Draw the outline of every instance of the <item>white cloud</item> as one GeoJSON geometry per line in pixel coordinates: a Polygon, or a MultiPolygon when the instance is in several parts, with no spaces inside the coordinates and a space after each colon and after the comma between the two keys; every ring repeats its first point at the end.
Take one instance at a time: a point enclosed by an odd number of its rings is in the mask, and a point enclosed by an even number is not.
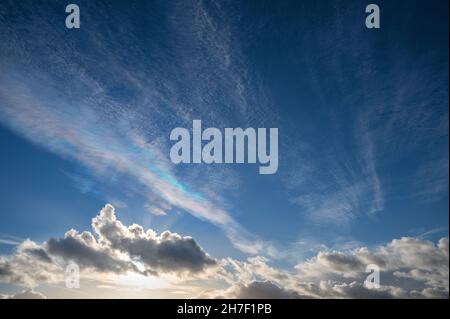
{"type": "Polygon", "coordinates": [[[296,268],[302,278],[319,278],[326,279],[338,277],[355,278],[359,278],[365,274],[365,266],[371,264],[377,264],[383,272],[388,272],[396,277],[411,278],[417,281],[423,281],[426,283],[448,289],[448,238],[442,238],[437,245],[430,241],[420,239],[411,237],[405,237],[393,240],[385,246],[381,246],[371,250],[366,247],[359,248],[352,251],[344,252],[333,251],[329,252],[320,252],[314,257],[307,261],[297,264],[296,268]]]}
{"type": "Polygon", "coordinates": [[[238,283],[234,284],[227,289],[223,291],[213,290],[209,291],[205,291],[197,297],[200,298],[212,298],[221,299],[225,298],[252,299],[295,299],[305,297],[300,295],[296,292],[291,290],[287,290],[279,287],[275,284],[269,281],[253,281],[247,284],[238,283]]]}
{"type": "MultiPolygon", "coordinates": [[[[366,247],[343,251],[320,251],[313,257],[296,265],[294,271],[289,271],[276,268],[269,265],[269,260],[264,257],[252,257],[244,261],[240,261],[228,258],[223,265],[227,271],[226,280],[231,287],[220,290],[206,290],[202,296],[221,297],[239,297],[246,298],[255,287],[260,287],[260,293],[267,293],[280,298],[427,298],[448,298],[449,292],[449,281],[448,238],[442,238],[436,245],[432,242],[416,238],[404,237],[399,239],[395,239],[386,245],[370,249],[366,247]],[[364,271],[368,264],[377,264],[380,268],[380,287],[376,289],[370,289],[364,286],[364,282],[368,274],[364,271]]],[[[259,296],[257,291],[253,296],[259,296]]]]}
{"type": "Polygon", "coordinates": [[[46,299],[46,296],[39,292],[35,291],[32,289],[28,289],[21,292],[11,295],[0,295],[0,299],[46,299]]]}
{"type": "Polygon", "coordinates": [[[114,207],[110,205],[106,205],[101,211],[99,215],[92,220],[92,225],[99,238],[99,243],[118,251],[126,254],[133,258],[138,258],[142,263],[153,271],[161,271],[166,272],[175,271],[200,272],[205,268],[217,264],[212,258],[199,247],[192,237],[183,237],[176,233],[165,231],[159,235],[151,229],[145,231],[141,226],[136,224],[126,227],[116,218],[114,207]]]}
{"type": "Polygon", "coordinates": [[[217,298],[225,297],[236,298],[448,298],[449,284],[449,238],[443,238],[437,243],[418,238],[404,237],[374,248],[362,247],[350,250],[321,250],[313,257],[299,263],[291,270],[274,267],[267,257],[255,256],[242,260],[227,258],[217,260],[204,251],[192,237],[180,235],[167,230],[160,234],[136,224],[125,226],[117,217],[114,207],[108,204],[92,220],[93,232],[70,230],[61,238],[51,238],[40,245],[28,239],[16,247],[14,254],[0,256],[0,282],[10,283],[28,287],[35,287],[41,284],[64,284],[64,270],[68,262],[76,262],[80,267],[82,279],[96,282],[97,287],[127,286],[131,289],[162,289],[167,292],[176,287],[177,294],[182,290],[184,295],[217,298]],[[364,286],[366,276],[365,267],[369,264],[377,264],[380,269],[380,289],[369,289],[364,286]]]}
{"type": "Polygon", "coordinates": [[[27,239],[19,245],[13,255],[5,256],[0,256],[0,281],[34,287],[41,282],[52,283],[61,283],[64,279],[65,266],[70,262],[75,262],[83,273],[100,275],[109,273],[126,275],[130,272],[143,275],[154,276],[161,273],[172,274],[176,276],[201,274],[209,267],[214,267],[217,263],[190,237],[167,231],[159,235],[151,229],[145,230],[139,225],[134,224],[128,227],[124,226],[116,217],[114,207],[108,204],[102,209],[97,217],[93,218],[92,223],[94,234],[88,231],[79,232],[72,229],[66,232],[63,238],[50,238],[44,244],[39,244],[27,239]]]}
{"type": "Polygon", "coordinates": [[[164,216],[168,214],[161,208],[153,205],[147,204],[146,203],[145,207],[149,213],[150,213],[157,216],[164,216]]]}
{"type": "MultiPolygon", "coordinates": [[[[188,8],[177,5],[166,13],[172,22],[167,25],[173,35],[166,39],[172,53],[168,58],[165,48],[153,47],[158,63],[148,57],[148,50],[137,44],[141,41],[125,30],[134,30],[133,22],[121,23],[121,31],[112,39],[89,13],[85,17],[94,30],[83,46],[104,57],[100,61],[87,58],[85,49],[78,53],[62,34],[56,31],[49,22],[53,18],[27,20],[25,25],[19,20],[9,23],[8,41],[0,34],[1,43],[9,43],[4,48],[1,61],[4,71],[0,75],[0,97],[2,104],[0,111],[0,122],[18,134],[48,151],[81,165],[88,170],[90,178],[104,181],[119,180],[131,184],[126,188],[121,182],[120,187],[151,202],[160,208],[152,212],[161,215],[165,204],[209,222],[230,234],[235,234],[234,227],[241,227],[228,210],[223,192],[238,179],[234,170],[214,169],[207,167],[187,169],[180,175],[179,168],[171,163],[168,156],[170,146],[167,138],[172,128],[192,123],[192,118],[202,113],[205,122],[212,126],[254,121],[261,125],[270,109],[263,89],[256,76],[247,74],[246,67],[248,62],[231,36],[233,25],[226,21],[224,14],[211,14],[210,5],[197,3],[188,8]],[[24,49],[23,33],[33,29],[35,25],[46,32],[47,36],[60,45],[57,51],[48,52],[48,47],[37,37],[29,38],[24,49]],[[113,55],[110,48],[118,43],[124,44],[113,55]],[[135,47],[133,57],[124,47],[135,47]],[[118,86],[124,91],[130,94],[116,94],[118,86]],[[192,49],[203,56],[187,53],[192,49]],[[201,78],[207,69],[208,79],[201,78]],[[219,106],[211,113],[211,105],[219,106]],[[211,30],[218,36],[210,38],[211,30]],[[258,110],[248,110],[253,104],[258,110]],[[32,57],[28,52],[36,52],[32,57]],[[16,24],[23,27],[14,28],[16,24]]],[[[249,240],[235,235],[229,238],[235,246],[246,250],[248,245],[240,243],[249,240]]],[[[121,206],[125,203],[115,200],[114,194],[101,194],[103,199],[109,199],[121,206]]],[[[46,6],[35,6],[34,10],[44,16],[48,15],[46,6]]],[[[93,186],[89,185],[83,191],[90,191],[93,186]]],[[[252,235],[250,241],[255,241],[257,237],[252,235]]]]}

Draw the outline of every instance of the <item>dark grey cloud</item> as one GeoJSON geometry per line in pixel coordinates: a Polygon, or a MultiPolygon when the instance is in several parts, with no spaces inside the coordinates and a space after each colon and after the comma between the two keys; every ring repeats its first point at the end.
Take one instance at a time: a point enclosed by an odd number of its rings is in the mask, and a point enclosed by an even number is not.
{"type": "Polygon", "coordinates": [[[317,258],[321,260],[319,261],[323,263],[329,268],[332,268],[333,270],[338,271],[344,273],[356,271],[360,271],[364,269],[364,265],[359,259],[352,255],[347,254],[340,252],[333,252],[329,253],[320,253],[317,258]]]}
{"type": "Polygon", "coordinates": [[[63,259],[67,261],[72,261],[77,263],[81,267],[92,267],[101,272],[113,272],[120,273],[132,268],[131,263],[122,260],[112,251],[106,247],[98,245],[95,240],[93,242],[85,241],[83,237],[93,236],[88,232],[84,232],[83,234],[79,234],[74,230],[67,232],[64,238],[50,238],[46,244],[46,248],[49,254],[63,259]]]}
{"type": "Polygon", "coordinates": [[[262,257],[252,257],[243,262],[228,258],[224,266],[229,270],[227,279],[230,284],[228,289],[205,292],[203,295],[218,298],[222,297],[239,298],[262,298],[266,295],[275,298],[361,298],[365,299],[380,298],[449,298],[449,253],[448,238],[443,238],[436,243],[418,238],[404,237],[399,239],[395,239],[385,245],[371,248],[363,247],[357,249],[341,251],[320,251],[313,257],[300,263],[295,266],[296,272],[273,267],[269,263],[269,259],[262,257]],[[380,270],[380,282],[378,288],[371,288],[364,285],[367,277],[366,265],[376,264],[380,270]]]}
{"type": "Polygon", "coordinates": [[[86,231],[79,233],[73,229],[66,233],[64,238],[51,238],[45,245],[47,251],[50,255],[59,257],[67,261],[76,262],[81,267],[92,267],[99,271],[120,273],[130,270],[136,272],[155,274],[161,272],[177,272],[198,273],[210,266],[216,265],[216,261],[209,256],[195,241],[192,237],[184,236],[168,231],[164,231],[159,235],[151,229],[144,230],[142,226],[135,224],[128,227],[117,219],[114,207],[108,203],[92,221],[93,233],[86,231]],[[139,270],[134,261],[140,261],[144,266],[145,270],[139,270]]]}
{"type": "Polygon", "coordinates": [[[42,262],[51,263],[52,261],[51,257],[48,254],[44,247],[42,247],[29,240],[26,240],[18,246],[18,253],[22,255],[26,255],[34,257],[38,260],[42,262]]]}
{"type": "Polygon", "coordinates": [[[443,238],[436,244],[430,241],[411,237],[401,237],[403,238],[393,240],[386,245],[371,249],[364,247],[355,250],[343,252],[320,252],[314,257],[307,261],[300,263],[296,267],[301,277],[305,279],[309,279],[336,280],[340,278],[348,278],[361,280],[367,276],[365,269],[367,265],[374,264],[378,266],[385,279],[400,281],[406,279],[414,281],[417,286],[423,285],[431,287],[436,287],[448,290],[449,282],[449,275],[448,238],[443,238]]]}
{"type": "Polygon", "coordinates": [[[0,258],[0,282],[11,282],[24,283],[24,280],[22,280],[21,276],[20,276],[14,272],[10,261],[5,258],[0,258]]]}
{"type": "Polygon", "coordinates": [[[150,229],[146,231],[139,225],[134,224],[128,227],[124,226],[116,217],[113,205],[107,205],[93,221],[92,225],[102,243],[127,254],[133,258],[137,258],[151,269],[158,271],[185,271],[193,273],[200,272],[209,266],[216,265],[216,262],[197,244],[193,238],[187,236],[183,237],[176,233],[165,231],[158,235],[150,229]]]}
{"type": "Polygon", "coordinates": [[[0,282],[17,284],[29,287],[36,287],[40,282],[55,283],[62,282],[64,278],[65,268],[69,263],[76,263],[82,272],[101,274],[113,273],[122,274],[129,272],[145,275],[157,275],[165,273],[171,273],[177,276],[190,275],[200,275],[210,267],[216,266],[217,262],[206,253],[196,242],[192,237],[184,236],[168,231],[164,231],[159,235],[151,229],[144,230],[142,226],[136,224],[126,227],[116,216],[114,206],[107,204],[92,221],[93,233],[87,231],[79,232],[73,229],[67,231],[63,238],[51,238],[41,245],[30,240],[26,240],[20,244],[12,255],[6,256],[0,256],[0,282]]]}
{"type": "MultiPolygon", "coordinates": [[[[117,218],[114,206],[107,204],[92,221],[93,232],[70,230],[61,238],[51,238],[46,242],[39,244],[27,239],[18,246],[13,254],[0,257],[0,282],[35,287],[41,283],[60,284],[64,281],[65,268],[69,262],[78,263],[81,273],[102,282],[103,275],[131,273],[143,275],[169,275],[164,278],[175,278],[183,285],[191,287],[192,280],[207,280],[224,281],[228,288],[203,292],[198,296],[212,298],[415,298],[449,298],[449,238],[443,238],[436,243],[419,238],[405,237],[393,240],[385,245],[370,248],[366,247],[342,251],[321,251],[311,258],[296,265],[292,271],[271,266],[269,258],[261,256],[250,257],[243,261],[230,258],[215,260],[202,249],[193,238],[168,231],[158,234],[137,224],[126,226],[117,218]],[[380,269],[380,288],[370,289],[363,284],[367,276],[366,266],[370,264],[377,264],[380,269]]],[[[17,297],[35,296],[29,289],[17,297]]],[[[9,294],[2,298],[11,298],[9,294]]]]}
{"type": "Polygon", "coordinates": [[[253,281],[247,284],[239,284],[234,285],[225,291],[222,297],[219,295],[211,297],[220,298],[227,298],[250,299],[291,299],[308,298],[307,296],[303,296],[296,292],[292,290],[285,289],[278,286],[272,282],[268,281],[253,281]]]}

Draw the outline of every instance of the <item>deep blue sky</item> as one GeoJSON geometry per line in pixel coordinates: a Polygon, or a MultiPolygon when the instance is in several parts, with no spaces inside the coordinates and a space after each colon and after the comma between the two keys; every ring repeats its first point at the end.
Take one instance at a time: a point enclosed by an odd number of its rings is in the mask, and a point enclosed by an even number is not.
{"type": "MultiPolygon", "coordinates": [[[[240,242],[256,242],[275,249],[279,263],[293,263],[311,255],[322,245],[338,248],[380,244],[404,236],[423,236],[434,241],[448,234],[448,1],[376,1],[381,9],[381,30],[365,29],[365,1],[260,1],[191,3],[154,1],[77,1],[81,9],[81,30],[69,30],[64,27],[66,1],[4,1],[0,6],[1,17],[0,26],[0,177],[0,235],[43,241],[52,236],[60,236],[69,228],[89,229],[90,220],[107,201],[116,205],[121,219],[127,223],[138,223],[160,231],[167,229],[192,236],[215,257],[247,255],[248,251],[239,248],[240,242]],[[259,175],[257,165],[172,165],[169,158],[169,131],[178,126],[190,128],[193,119],[201,119],[204,127],[279,127],[279,169],[276,175],[259,175]],[[183,199],[177,202],[160,193],[166,182],[172,187],[183,185],[183,199]],[[214,220],[218,209],[234,221],[221,226],[214,220]],[[148,211],[149,206],[166,210],[167,216],[156,216],[148,211]],[[211,216],[197,218],[207,210],[211,216]]],[[[0,244],[2,253],[13,247],[0,244]]]]}

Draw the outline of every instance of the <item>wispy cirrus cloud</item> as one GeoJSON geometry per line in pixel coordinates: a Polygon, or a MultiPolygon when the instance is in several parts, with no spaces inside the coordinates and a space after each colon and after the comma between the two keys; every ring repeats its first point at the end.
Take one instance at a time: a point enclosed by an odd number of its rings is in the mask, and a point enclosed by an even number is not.
{"type": "MultiPolygon", "coordinates": [[[[389,40],[383,32],[372,38],[354,17],[360,5],[338,1],[326,11],[328,22],[326,28],[319,23],[306,35],[299,36],[294,40],[303,44],[300,50],[293,49],[292,65],[299,73],[308,75],[308,100],[312,105],[297,123],[291,123],[289,130],[292,140],[284,141],[289,161],[295,163],[294,168],[286,173],[284,179],[291,200],[300,206],[303,212],[313,220],[321,223],[346,225],[360,216],[373,216],[384,211],[388,200],[404,198],[406,192],[409,198],[418,201],[440,199],[448,193],[448,77],[448,73],[440,71],[448,69],[448,49],[425,50],[419,54],[410,54],[399,44],[389,40]],[[382,39],[388,44],[382,53],[377,46],[382,39]],[[299,143],[294,140],[296,136],[303,136],[305,140],[299,143]],[[389,174],[390,170],[396,170],[396,174],[389,174]]],[[[410,16],[395,22],[402,31],[410,26],[410,16]]]]}
{"type": "MultiPolygon", "coordinates": [[[[0,36],[10,44],[3,53],[0,95],[2,102],[0,110],[1,123],[36,144],[84,167],[95,177],[114,182],[125,177],[134,184],[138,194],[152,203],[158,213],[166,206],[181,209],[224,230],[235,246],[245,251],[254,253],[264,246],[258,237],[249,233],[233,218],[227,209],[226,196],[221,195],[229,183],[238,184],[239,177],[228,169],[203,170],[195,173],[187,168],[176,168],[168,161],[169,131],[176,126],[191,125],[193,119],[199,116],[210,125],[233,123],[247,123],[255,119],[256,114],[263,114],[266,102],[256,78],[247,74],[245,57],[239,52],[239,44],[231,40],[232,26],[218,28],[222,16],[216,16],[208,10],[208,5],[217,6],[221,4],[198,2],[186,11],[180,3],[164,17],[173,36],[164,40],[165,44],[173,47],[173,55],[168,56],[158,43],[136,46],[141,40],[130,31],[134,23],[117,23],[117,32],[113,35],[99,25],[97,19],[86,11],[84,20],[95,32],[84,33],[69,40],[66,31],[53,27],[50,13],[54,8],[36,7],[36,14],[31,17],[20,16],[16,22],[6,21],[1,23],[20,23],[21,19],[27,19],[27,28],[31,29],[37,24],[46,31],[46,41],[36,37],[25,43],[21,42],[21,29],[0,36]],[[257,103],[258,112],[250,111],[250,100],[257,103]],[[50,17],[47,24],[36,18],[40,14],[50,17]],[[126,46],[116,46],[117,51],[110,52],[118,41],[126,46]],[[186,50],[202,53],[190,56],[186,50]],[[92,55],[103,57],[96,61],[91,60],[92,55]],[[219,36],[213,38],[209,36],[212,30],[219,36]],[[59,43],[50,48],[47,43],[59,43]],[[31,56],[31,51],[40,53],[31,56]],[[209,112],[212,106],[216,112],[209,112]]],[[[101,12],[114,24],[116,18],[106,6],[101,12]]],[[[84,181],[82,186],[85,192],[93,187],[84,181]]],[[[20,3],[8,8],[20,11],[20,3]]],[[[111,194],[99,194],[110,199],[111,194]]],[[[103,4],[86,4],[90,7],[103,4]]]]}
{"type": "Polygon", "coordinates": [[[16,245],[20,244],[24,239],[19,237],[7,234],[0,233],[0,244],[11,245],[15,246],[16,245]]]}

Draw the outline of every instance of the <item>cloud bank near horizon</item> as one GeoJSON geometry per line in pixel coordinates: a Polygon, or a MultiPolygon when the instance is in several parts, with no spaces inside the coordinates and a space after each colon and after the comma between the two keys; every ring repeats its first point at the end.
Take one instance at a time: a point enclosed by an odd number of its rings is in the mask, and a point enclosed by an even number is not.
{"type": "MultiPolygon", "coordinates": [[[[19,244],[12,255],[0,255],[0,282],[31,288],[36,288],[43,284],[64,285],[65,266],[72,261],[79,265],[81,280],[89,279],[101,284],[111,284],[110,276],[133,274],[146,277],[164,278],[172,287],[194,287],[191,297],[218,298],[449,298],[449,238],[441,238],[437,244],[420,238],[404,237],[374,248],[362,247],[353,250],[339,251],[320,251],[312,258],[298,262],[294,269],[282,269],[271,266],[268,257],[255,256],[242,260],[230,258],[217,259],[205,252],[192,237],[180,235],[167,230],[159,234],[136,223],[126,227],[117,217],[114,207],[108,203],[92,220],[93,232],[70,229],[62,238],[51,238],[40,244],[28,239],[19,244]],[[366,276],[365,267],[369,264],[377,264],[381,271],[381,284],[379,289],[369,289],[364,286],[366,276]]],[[[31,293],[27,289],[20,297],[36,297],[39,292],[31,293]]]]}

